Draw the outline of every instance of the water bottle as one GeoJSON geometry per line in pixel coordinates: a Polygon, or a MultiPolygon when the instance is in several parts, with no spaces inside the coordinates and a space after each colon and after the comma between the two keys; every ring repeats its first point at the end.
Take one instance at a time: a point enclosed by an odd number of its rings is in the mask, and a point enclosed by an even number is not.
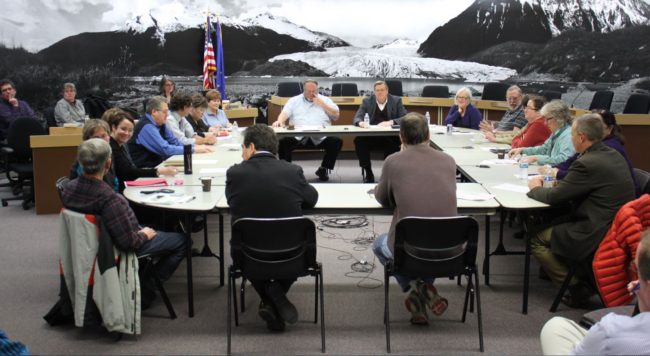
{"type": "Polygon", "coordinates": [[[550,165],[544,165],[542,169],[543,177],[543,187],[546,188],[551,188],[554,186],[555,180],[554,176],[552,174],[552,169],[550,165]]]}
{"type": "Polygon", "coordinates": [[[522,154],[520,159],[519,162],[520,175],[520,179],[527,180],[528,178],[528,163],[526,159],[526,155],[522,154]]]}
{"type": "Polygon", "coordinates": [[[187,174],[192,174],[192,145],[188,144],[184,146],[183,153],[184,173],[187,174]]]}
{"type": "Polygon", "coordinates": [[[369,127],[370,125],[370,121],[369,114],[367,113],[365,113],[363,120],[364,121],[364,125],[365,127],[369,127]]]}
{"type": "Polygon", "coordinates": [[[240,133],[239,128],[237,122],[238,121],[234,121],[232,126],[231,129],[231,134],[234,139],[238,139],[240,137],[240,133]]]}
{"type": "Polygon", "coordinates": [[[425,114],[425,120],[427,124],[427,125],[431,125],[431,117],[429,112],[427,111],[425,114]]]}

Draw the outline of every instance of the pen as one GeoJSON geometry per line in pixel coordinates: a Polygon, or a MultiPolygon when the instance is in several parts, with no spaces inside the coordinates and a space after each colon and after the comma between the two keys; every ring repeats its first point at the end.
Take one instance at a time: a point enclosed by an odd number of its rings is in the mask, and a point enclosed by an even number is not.
{"type": "Polygon", "coordinates": [[[490,166],[488,165],[476,165],[476,167],[483,168],[490,168],[490,166]]]}

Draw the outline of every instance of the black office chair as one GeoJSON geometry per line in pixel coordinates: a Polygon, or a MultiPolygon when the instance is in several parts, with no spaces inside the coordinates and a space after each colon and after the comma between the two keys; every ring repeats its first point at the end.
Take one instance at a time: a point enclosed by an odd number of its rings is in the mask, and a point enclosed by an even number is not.
{"type": "Polygon", "coordinates": [[[558,91],[547,90],[543,90],[545,91],[542,91],[542,96],[547,100],[545,101],[549,102],[553,100],[561,100],[562,93],[558,91]]]}
{"type": "Polygon", "coordinates": [[[590,105],[588,110],[610,110],[614,95],[613,91],[596,91],[593,97],[590,105]]]}
{"type": "Polygon", "coordinates": [[[402,83],[400,80],[385,80],[389,90],[389,93],[396,96],[403,96],[402,83]]]}
{"type": "Polygon", "coordinates": [[[303,91],[302,83],[298,82],[279,82],[277,85],[276,95],[280,97],[291,97],[296,96],[302,93],[303,91]]]}
{"type": "Polygon", "coordinates": [[[448,86],[431,85],[423,86],[423,90],[421,94],[422,97],[441,98],[449,98],[450,95],[448,86]]]}
{"type": "Polygon", "coordinates": [[[43,114],[47,124],[47,128],[53,127],[57,127],[58,126],[55,118],[55,107],[51,106],[44,109],[43,114]]]}
{"type": "Polygon", "coordinates": [[[331,97],[332,96],[359,96],[357,85],[356,83],[336,83],[332,85],[331,97]]]}
{"type": "Polygon", "coordinates": [[[641,194],[650,194],[650,173],[647,172],[643,170],[636,168],[633,169],[634,173],[635,181],[641,189],[641,194]]]}
{"type": "Polygon", "coordinates": [[[483,89],[481,100],[506,101],[506,94],[507,90],[511,85],[504,83],[486,83],[483,89]]]}
{"type": "Polygon", "coordinates": [[[395,233],[394,260],[386,264],[384,276],[385,309],[384,316],[387,352],[391,353],[390,342],[389,291],[389,277],[395,274],[401,274],[415,278],[446,277],[452,278],[464,275],[467,277],[467,285],[461,322],[465,322],[470,293],[472,305],[476,301],[480,350],[484,350],[480,296],[476,260],[479,224],[475,219],[463,216],[445,218],[413,217],[405,217],[397,223],[395,233]]]}
{"type": "Polygon", "coordinates": [[[37,119],[29,117],[16,118],[10,125],[7,134],[7,147],[2,147],[2,151],[5,156],[7,179],[15,186],[22,190],[22,194],[16,197],[1,199],[2,206],[7,207],[9,201],[18,200],[22,200],[22,206],[26,211],[34,201],[33,167],[32,158],[32,153],[30,145],[30,136],[35,135],[46,135],[45,129],[37,119]],[[23,192],[26,186],[30,188],[28,193],[23,192]]]}
{"type": "Polygon", "coordinates": [[[231,353],[231,336],[232,310],[235,314],[235,326],[239,325],[236,293],[235,288],[237,278],[252,280],[291,279],[310,275],[315,278],[315,308],[314,323],[318,323],[318,310],[320,305],[321,333],[321,351],[325,353],[325,336],[323,280],[321,264],[316,261],[316,236],[314,222],[304,217],[291,217],[270,219],[256,218],[240,218],[232,224],[231,252],[233,263],[228,269],[227,352],[231,353]]]}
{"type": "Polygon", "coordinates": [[[650,110],[650,95],[644,94],[634,93],[636,94],[631,94],[627,101],[622,114],[647,114],[650,110]]]}

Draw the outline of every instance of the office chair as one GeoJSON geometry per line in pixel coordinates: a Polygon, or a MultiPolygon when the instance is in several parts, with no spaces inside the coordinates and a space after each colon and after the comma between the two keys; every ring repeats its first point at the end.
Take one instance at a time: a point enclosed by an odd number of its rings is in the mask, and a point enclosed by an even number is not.
{"type": "Polygon", "coordinates": [[[639,186],[641,189],[641,194],[650,194],[650,173],[647,172],[641,169],[635,168],[633,168],[634,176],[636,182],[639,186]]]}
{"type": "Polygon", "coordinates": [[[634,93],[636,94],[631,94],[627,101],[622,114],[647,114],[650,110],[650,95],[644,94],[634,93]]]}
{"type": "Polygon", "coordinates": [[[316,261],[316,236],[314,222],[304,217],[290,217],[286,218],[240,218],[232,224],[231,252],[233,263],[228,269],[227,352],[231,353],[231,336],[232,310],[235,314],[235,326],[239,325],[236,293],[235,288],[237,278],[244,278],[250,280],[290,279],[306,276],[313,276],[315,280],[315,307],[314,323],[318,323],[318,311],[320,305],[321,333],[321,352],[325,353],[325,333],[322,265],[316,261]]]}
{"type": "Polygon", "coordinates": [[[279,82],[277,85],[276,95],[280,97],[291,97],[295,96],[300,95],[303,91],[302,83],[298,82],[279,82]]]}
{"type": "Polygon", "coordinates": [[[57,127],[57,123],[55,117],[55,110],[54,106],[51,106],[44,109],[43,114],[47,124],[47,128],[53,127],[57,127]]]}
{"type": "Polygon", "coordinates": [[[389,94],[391,94],[397,96],[403,96],[402,83],[400,80],[387,80],[389,79],[385,80],[385,81],[388,87],[389,94]]]}
{"type": "Polygon", "coordinates": [[[431,85],[423,86],[423,90],[421,94],[422,97],[441,98],[449,98],[450,95],[448,86],[431,85]]]}
{"type": "Polygon", "coordinates": [[[357,85],[356,83],[336,83],[332,85],[331,97],[332,96],[359,96],[357,85]]]}
{"type": "Polygon", "coordinates": [[[477,312],[480,352],[484,350],[481,307],[478,274],[476,262],[478,235],[478,223],[475,219],[464,216],[443,218],[423,217],[405,217],[398,222],[395,229],[394,259],[386,264],[384,271],[384,285],[385,305],[384,316],[387,352],[391,353],[390,340],[389,291],[389,277],[398,274],[420,278],[459,277],[463,275],[467,277],[467,285],[461,322],[465,322],[470,294],[472,306],[475,298],[477,312]]]}
{"type": "Polygon", "coordinates": [[[507,90],[511,85],[504,83],[486,83],[484,87],[481,99],[483,100],[502,101],[506,101],[506,94],[507,90]]]}
{"type": "Polygon", "coordinates": [[[561,100],[562,93],[558,91],[547,90],[543,90],[545,91],[542,91],[542,96],[547,100],[545,101],[549,102],[553,100],[561,100]]]}
{"type": "Polygon", "coordinates": [[[589,106],[589,110],[610,110],[614,95],[613,91],[596,91],[589,106]]]}
{"type": "Polygon", "coordinates": [[[2,151],[5,156],[7,178],[12,185],[23,191],[22,195],[15,197],[1,199],[2,206],[7,207],[9,201],[18,200],[22,200],[22,207],[26,211],[34,201],[33,167],[32,158],[32,153],[30,145],[30,136],[35,135],[47,135],[40,122],[34,118],[28,117],[16,118],[11,124],[7,132],[7,147],[2,147],[2,151]],[[23,192],[26,185],[30,188],[28,193],[23,192]]]}

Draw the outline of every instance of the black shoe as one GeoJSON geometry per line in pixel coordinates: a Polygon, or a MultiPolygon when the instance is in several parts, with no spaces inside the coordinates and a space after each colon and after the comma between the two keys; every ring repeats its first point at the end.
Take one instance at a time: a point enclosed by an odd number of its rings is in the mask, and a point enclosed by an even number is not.
{"type": "Polygon", "coordinates": [[[550,277],[548,275],[544,269],[540,266],[539,269],[538,273],[538,277],[539,279],[547,281],[551,281],[550,277]]]}
{"type": "Polygon", "coordinates": [[[156,298],[157,297],[154,289],[150,286],[141,285],[141,310],[147,310],[152,304],[156,298]]]}
{"type": "Polygon", "coordinates": [[[578,308],[585,309],[589,307],[590,303],[590,297],[595,293],[588,286],[583,283],[578,283],[569,287],[569,294],[562,298],[562,302],[566,305],[572,308],[578,308]]]}
{"type": "Polygon", "coordinates": [[[282,288],[279,284],[274,282],[275,283],[271,283],[267,289],[267,293],[272,302],[281,318],[285,321],[290,324],[296,323],[298,318],[298,314],[297,310],[293,304],[288,300],[285,293],[282,288]]]}
{"type": "Polygon", "coordinates": [[[318,177],[320,181],[328,181],[329,179],[328,171],[327,168],[321,167],[320,167],[315,173],[318,177]]]}
{"type": "Polygon", "coordinates": [[[375,183],[375,180],[374,175],[371,168],[367,167],[369,168],[362,168],[362,172],[363,182],[366,183],[375,183]]]}
{"type": "Polygon", "coordinates": [[[195,217],[193,222],[192,223],[192,227],[191,229],[192,233],[197,233],[203,230],[204,226],[204,219],[202,216],[199,216],[195,217]]]}
{"type": "Polygon", "coordinates": [[[285,330],[285,323],[283,319],[277,313],[272,306],[260,302],[258,314],[266,323],[267,327],[270,331],[281,332],[285,330]]]}

